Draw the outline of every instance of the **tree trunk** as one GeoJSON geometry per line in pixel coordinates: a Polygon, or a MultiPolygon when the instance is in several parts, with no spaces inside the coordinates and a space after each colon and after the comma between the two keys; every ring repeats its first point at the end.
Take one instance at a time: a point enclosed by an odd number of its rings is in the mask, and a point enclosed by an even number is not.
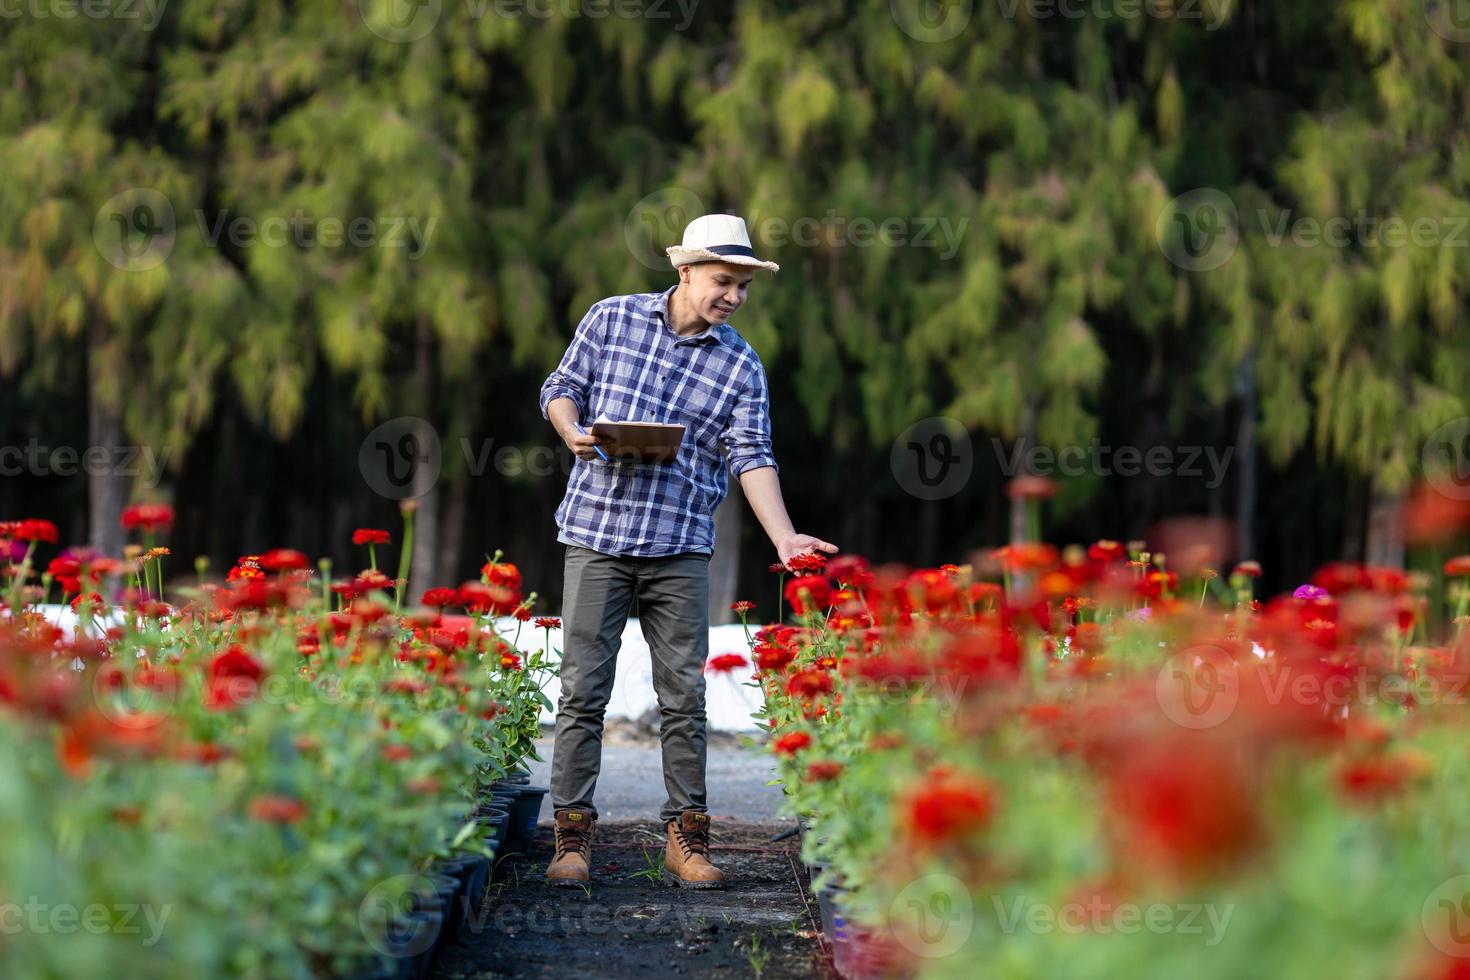
{"type": "Polygon", "coordinates": [[[1237,533],[1236,552],[1237,561],[1258,559],[1255,540],[1255,525],[1258,491],[1256,425],[1257,397],[1253,361],[1249,355],[1241,366],[1236,386],[1242,403],[1236,443],[1239,477],[1237,498],[1236,529],[1237,533]]]}
{"type": "Polygon", "coordinates": [[[107,556],[121,558],[125,541],[121,520],[122,511],[127,502],[130,486],[129,478],[118,470],[119,450],[124,439],[120,409],[105,405],[97,393],[103,389],[101,374],[105,371],[99,354],[100,328],[94,328],[88,368],[89,379],[88,428],[89,445],[106,451],[107,465],[89,474],[89,525],[88,538],[90,546],[107,556]]]}
{"type": "Polygon", "coordinates": [[[735,621],[729,605],[737,600],[738,576],[743,511],[746,505],[737,479],[731,479],[729,493],[714,514],[715,543],[710,562],[709,618],[711,625],[721,625],[735,621]]]}
{"type": "Polygon", "coordinates": [[[442,543],[432,583],[426,583],[426,587],[436,584],[443,585],[453,585],[460,581],[460,566],[462,546],[465,532],[468,474],[464,468],[457,467],[450,478],[447,502],[441,526],[440,539],[442,543]]]}
{"type": "Polygon", "coordinates": [[[1371,495],[1368,522],[1365,560],[1366,564],[1398,568],[1403,568],[1405,559],[1405,541],[1401,514],[1403,505],[1403,495],[1385,492],[1375,486],[1371,495]]]}
{"type": "MultiPolygon", "coordinates": [[[[424,589],[437,584],[437,563],[439,554],[439,467],[416,465],[413,478],[413,496],[418,505],[408,587],[404,591],[405,597],[418,594],[424,589]]],[[[414,376],[414,411],[420,419],[419,446],[429,445],[432,441],[429,432],[434,403],[433,397],[435,378],[431,327],[427,319],[421,316],[417,325],[414,376]]]]}
{"type": "MultiPolygon", "coordinates": [[[[1006,476],[1011,479],[1029,474],[1031,451],[1035,441],[1036,411],[1034,404],[1028,402],[1024,410],[1021,429],[1017,443],[1018,453],[1016,458],[1020,460],[1020,465],[1016,472],[1006,476]]],[[[1027,517],[1027,500],[1017,497],[1010,497],[1010,543],[1020,543],[1029,540],[1030,535],[1027,517]]]]}

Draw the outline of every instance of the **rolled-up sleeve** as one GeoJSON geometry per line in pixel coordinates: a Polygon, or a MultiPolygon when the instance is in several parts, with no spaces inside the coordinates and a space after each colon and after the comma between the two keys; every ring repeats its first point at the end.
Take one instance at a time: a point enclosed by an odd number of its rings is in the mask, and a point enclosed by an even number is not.
{"type": "Polygon", "coordinates": [[[605,309],[602,304],[595,304],[584,317],[576,329],[572,340],[559,364],[546,379],[540,390],[540,409],[543,417],[549,417],[548,408],[551,401],[561,397],[570,398],[577,406],[579,416],[585,416],[590,387],[596,375],[603,347],[605,309]]]}
{"type": "Polygon", "coordinates": [[[766,466],[779,470],[771,446],[771,431],[769,413],[769,394],[765,372],[757,359],[748,373],[746,384],[737,398],[727,426],[720,438],[728,451],[728,463],[731,473],[738,478],[744,471],[766,466]]]}

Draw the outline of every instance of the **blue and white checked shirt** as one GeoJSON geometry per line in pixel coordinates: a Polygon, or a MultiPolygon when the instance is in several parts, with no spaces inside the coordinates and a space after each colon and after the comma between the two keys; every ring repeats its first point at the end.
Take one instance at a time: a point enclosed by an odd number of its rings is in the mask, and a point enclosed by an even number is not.
{"type": "Polygon", "coordinates": [[[583,428],[601,415],[617,421],[643,421],[686,425],[684,438],[675,460],[668,463],[575,460],[566,495],[556,513],[560,540],[609,554],[646,557],[711,550],[714,542],[713,513],[728,491],[721,447],[728,451],[728,467],[737,476],[752,468],[777,465],[771,449],[768,386],[759,356],[730,324],[715,325],[696,335],[679,337],[668,323],[668,302],[677,286],[662,292],[611,297],[594,304],[582,320],[562,360],[540,388],[540,408],[544,417],[552,400],[563,396],[575,401],[583,428]]]}

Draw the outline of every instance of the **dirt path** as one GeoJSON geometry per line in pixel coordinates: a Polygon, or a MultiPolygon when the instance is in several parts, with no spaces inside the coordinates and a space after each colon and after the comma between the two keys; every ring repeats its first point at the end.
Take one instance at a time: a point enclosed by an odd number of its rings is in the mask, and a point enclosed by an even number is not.
{"type": "Polygon", "coordinates": [[[626,978],[697,977],[834,978],[817,937],[817,909],[805,901],[806,875],[792,838],[772,845],[769,838],[789,827],[789,823],[715,820],[712,837],[712,859],[726,874],[727,888],[716,892],[673,889],[657,878],[637,874],[661,861],[664,841],[655,823],[646,820],[600,822],[594,849],[591,894],[577,888],[552,888],[544,881],[544,871],[551,854],[551,827],[544,823],[527,854],[510,856],[500,863],[479,918],[439,956],[433,978],[553,977],[626,978]]]}

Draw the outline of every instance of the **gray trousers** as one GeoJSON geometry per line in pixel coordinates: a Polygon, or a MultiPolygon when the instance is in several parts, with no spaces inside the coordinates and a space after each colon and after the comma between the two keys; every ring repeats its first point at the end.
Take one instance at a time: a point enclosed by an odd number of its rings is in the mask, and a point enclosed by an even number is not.
{"type": "Polygon", "coordinates": [[[708,555],[695,552],[648,558],[614,556],[567,544],[563,605],[563,651],[550,792],[553,808],[587,807],[596,815],[593,796],[600,768],[604,714],[613,690],[616,661],[625,624],[636,599],[640,623],[651,652],[653,682],[659,706],[663,775],[668,797],[660,813],[663,822],[677,818],[684,810],[706,811],[706,768],[707,746],[704,666],[709,655],[708,555]]]}

